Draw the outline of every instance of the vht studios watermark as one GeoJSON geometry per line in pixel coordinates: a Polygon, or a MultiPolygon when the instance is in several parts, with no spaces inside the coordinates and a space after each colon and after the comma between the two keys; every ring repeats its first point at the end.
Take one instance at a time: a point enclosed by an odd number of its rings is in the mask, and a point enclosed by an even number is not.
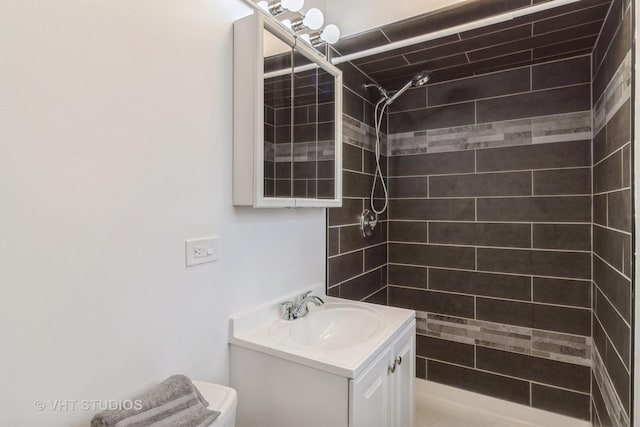
{"type": "Polygon", "coordinates": [[[141,400],[106,400],[86,399],[82,400],[76,399],[53,399],[49,400],[35,400],[34,407],[39,411],[71,412],[76,411],[93,411],[116,410],[138,410],[142,409],[143,404],[141,400]]]}

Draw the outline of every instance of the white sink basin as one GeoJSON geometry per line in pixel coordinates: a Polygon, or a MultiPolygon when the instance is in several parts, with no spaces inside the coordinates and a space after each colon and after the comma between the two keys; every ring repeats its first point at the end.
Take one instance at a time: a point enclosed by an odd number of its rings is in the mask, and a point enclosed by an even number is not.
{"type": "Polygon", "coordinates": [[[230,320],[230,341],[232,348],[239,347],[263,353],[347,378],[356,378],[366,366],[378,357],[382,348],[389,345],[397,331],[415,325],[415,311],[329,297],[323,294],[324,285],[319,285],[313,292],[325,299],[326,303],[320,307],[309,304],[309,313],[304,317],[290,321],[282,320],[282,301],[294,301],[304,290],[280,297],[253,309],[232,316],[230,320]]]}
{"type": "Polygon", "coordinates": [[[328,303],[312,311],[304,317],[291,321],[280,321],[273,325],[271,332],[272,338],[284,345],[292,347],[303,347],[321,350],[331,350],[340,349],[359,344],[372,338],[381,330],[382,323],[379,315],[373,310],[363,307],[357,307],[352,304],[328,303]]]}

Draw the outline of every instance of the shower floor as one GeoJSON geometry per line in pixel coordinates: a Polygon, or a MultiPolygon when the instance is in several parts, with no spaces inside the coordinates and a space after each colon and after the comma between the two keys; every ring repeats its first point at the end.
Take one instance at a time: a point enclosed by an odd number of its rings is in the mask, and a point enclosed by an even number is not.
{"type": "Polygon", "coordinates": [[[415,413],[415,427],[560,427],[590,427],[592,423],[512,403],[443,385],[422,380],[416,378],[415,413]]]}

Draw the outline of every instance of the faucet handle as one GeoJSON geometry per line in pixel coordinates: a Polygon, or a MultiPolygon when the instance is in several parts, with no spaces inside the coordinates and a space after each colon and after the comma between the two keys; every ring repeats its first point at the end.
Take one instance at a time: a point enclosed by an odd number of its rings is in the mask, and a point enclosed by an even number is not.
{"type": "Polygon", "coordinates": [[[293,320],[294,318],[294,302],[290,301],[287,301],[280,304],[283,308],[283,312],[282,316],[283,320],[293,320]]]}

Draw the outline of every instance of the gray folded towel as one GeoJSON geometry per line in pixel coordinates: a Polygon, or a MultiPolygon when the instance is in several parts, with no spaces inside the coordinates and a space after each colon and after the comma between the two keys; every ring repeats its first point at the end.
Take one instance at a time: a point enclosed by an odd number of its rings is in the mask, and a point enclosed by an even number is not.
{"type": "Polygon", "coordinates": [[[91,427],[205,427],[212,423],[222,413],[207,409],[208,403],[193,384],[189,378],[183,375],[176,375],[171,377],[132,400],[141,402],[140,408],[103,411],[95,415],[91,422],[91,427]]]}

